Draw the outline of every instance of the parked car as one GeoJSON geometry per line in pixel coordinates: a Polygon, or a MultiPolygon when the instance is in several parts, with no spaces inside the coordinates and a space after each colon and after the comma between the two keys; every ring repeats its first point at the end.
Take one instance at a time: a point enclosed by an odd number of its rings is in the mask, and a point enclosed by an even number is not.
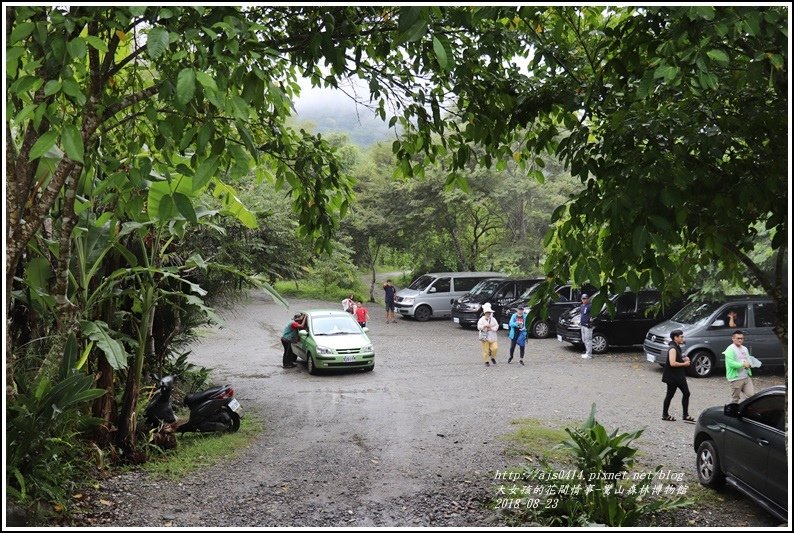
{"type": "MultiPolygon", "coordinates": [[[[636,293],[628,291],[609,297],[615,308],[615,313],[613,317],[605,305],[599,313],[592,312],[593,336],[593,353],[600,354],[606,352],[610,346],[625,346],[642,344],[649,329],[671,317],[683,307],[684,300],[676,300],[660,307],[661,297],[659,291],[650,289],[636,293]],[[650,311],[655,305],[657,310],[650,311]]],[[[565,341],[582,346],[580,323],[580,306],[578,306],[561,315],[557,327],[558,340],[565,341]]]]}
{"type": "Polygon", "coordinates": [[[560,316],[565,312],[581,304],[581,293],[594,294],[595,288],[586,284],[583,288],[575,288],[569,284],[557,286],[554,290],[557,299],[548,302],[546,319],[541,316],[542,301],[533,304],[533,296],[539,295],[545,284],[541,283],[528,289],[517,298],[503,307],[501,316],[497,318],[504,329],[508,329],[508,323],[511,316],[516,313],[519,305],[525,307],[532,305],[528,316],[529,324],[527,330],[532,337],[539,338],[546,338],[556,333],[556,326],[560,316]]]}
{"type": "Polygon", "coordinates": [[[524,291],[542,282],[546,278],[513,278],[509,279],[491,279],[485,280],[471,291],[457,300],[453,304],[451,312],[453,321],[463,326],[474,326],[482,315],[481,308],[484,303],[489,302],[494,312],[494,317],[498,320],[505,305],[512,301],[524,291]]]}
{"type": "Polygon", "coordinates": [[[362,328],[351,314],[340,310],[311,310],[306,312],[307,318],[306,329],[299,330],[299,340],[292,344],[293,353],[306,362],[307,369],[310,374],[315,374],[322,370],[358,368],[370,371],[374,369],[374,348],[366,333],[368,328],[362,328]]]}
{"type": "Polygon", "coordinates": [[[645,336],[644,347],[647,361],[664,365],[668,347],[670,330],[681,329],[684,333],[685,344],[682,352],[691,359],[689,370],[694,377],[707,377],[724,368],[724,357],[722,353],[732,342],[731,335],[737,329],[744,331],[744,344],[755,358],[759,359],[765,367],[784,366],[784,350],[773,330],[776,314],[775,302],[766,296],[730,296],[721,301],[699,302],[690,303],[669,320],[652,327],[645,336]],[[734,326],[729,325],[728,313],[735,313],[734,326]]]}
{"type": "Polygon", "coordinates": [[[701,484],[717,489],[727,483],[746,495],[782,522],[788,522],[788,479],[789,468],[786,450],[786,386],[779,385],[762,391],[740,403],[708,408],[699,415],[695,428],[694,444],[698,477],[701,484]]]}
{"type": "Polygon", "coordinates": [[[395,310],[402,316],[413,317],[420,321],[425,321],[433,317],[445,317],[450,316],[453,302],[466,294],[482,281],[491,278],[507,278],[506,274],[498,272],[439,272],[425,274],[415,279],[408,287],[397,292],[395,296],[395,310]]]}

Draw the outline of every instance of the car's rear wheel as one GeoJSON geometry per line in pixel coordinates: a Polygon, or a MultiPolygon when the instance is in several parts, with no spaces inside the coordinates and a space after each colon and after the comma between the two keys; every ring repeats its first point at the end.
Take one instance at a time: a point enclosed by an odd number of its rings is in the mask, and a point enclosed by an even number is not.
{"type": "Polygon", "coordinates": [[[432,315],[432,311],[430,307],[426,305],[422,305],[415,310],[414,315],[415,319],[422,322],[429,320],[432,315]]]}
{"type": "Polygon", "coordinates": [[[318,373],[312,354],[309,352],[307,352],[307,357],[306,361],[307,369],[310,375],[315,375],[318,373]]]}
{"type": "Polygon", "coordinates": [[[701,350],[692,355],[689,369],[692,376],[699,378],[709,377],[714,371],[715,364],[713,355],[708,352],[701,350]]]}
{"type": "Polygon", "coordinates": [[[540,339],[547,338],[550,334],[550,324],[546,321],[540,320],[535,322],[532,326],[531,330],[534,337],[540,339]]]}
{"type": "Polygon", "coordinates": [[[725,481],[725,477],[721,470],[718,453],[713,441],[707,440],[700,444],[697,453],[696,465],[699,482],[706,486],[717,489],[722,487],[725,481]]]}
{"type": "Polygon", "coordinates": [[[592,340],[593,346],[593,353],[600,354],[605,353],[609,347],[609,343],[607,339],[603,334],[599,333],[594,333],[592,340]]]}

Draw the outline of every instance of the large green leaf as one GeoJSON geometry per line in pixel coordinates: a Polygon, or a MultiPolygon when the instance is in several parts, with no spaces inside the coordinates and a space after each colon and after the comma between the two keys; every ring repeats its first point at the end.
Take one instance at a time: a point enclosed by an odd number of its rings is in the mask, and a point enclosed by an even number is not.
{"type": "MultiPolygon", "coordinates": [[[[186,195],[188,197],[194,197],[193,182],[193,178],[185,176],[181,176],[172,182],[164,181],[155,182],[150,185],[147,200],[147,210],[150,220],[154,220],[160,218],[160,204],[164,196],[170,196],[176,192],[186,195]]],[[[173,200],[169,197],[169,201],[173,200]]]]}
{"type": "Polygon", "coordinates": [[[721,64],[726,65],[729,63],[729,58],[727,54],[723,50],[719,49],[712,49],[707,52],[707,54],[710,58],[721,64]]]}
{"type": "Polygon", "coordinates": [[[179,73],[177,77],[176,94],[177,100],[180,104],[184,105],[194,98],[196,87],[196,80],[195,71],[191,68],[184,68],[179,73]]]}
{"type": "Polygon", "coordinates": [[[447,70],[449,66],[449,60],[445,49],[441,41],[438,37],[434,36],[433,39],[433,48],[437,59],[442,69],[447,70]]]}
{"type": "Polygon", "coordinates": [[[158,58],[169,48],[169,33],[165,28],[159,27],[154,27],[149,32],[147,39],[147,53],[153,60],[158,58]]]}
{"type": "Polygon", "coordinates": [[[29,159],[32,161],[40,157],[49,151],[56,143],[58,136],[58,132],[51,130],[42,135],[34,144],[31,149],[29,159]]]}
{"type": "Polygon", "coordinates": [[[201,162],[193,178],[193,191],[200,191],[209,182],[212,177],[214,177],[218,167],[219,156],[213,156],[201,162]]]}
{"type": "Polygon", "coordinates": [[[186,195],[176,192],[172,194],[173,201],[177,208],[177,209],[186,219],[192,223],[197,223],[198,221],[191,200],[186,195]]]}
{"type": "Polygon", "coordinates": [[[68,338],[65,346],[60,368],[59,375],[60,379],[64,379],[68,376],[72,369],[76,368],[76,364],[78,351],[76,340],[74,333],[71,333],[68,338]]]}
{"type": "Polygon", "coordinates": [[[251,229],[258,228],[258,223],[256,217],[251,211],[247,209],[237,196],[233,188],[217,180],[213,194],[217,198],[222,199],[225,211],[234,216],[245,226],[251,229]]]}
{"type": "Polygon", "coordinates": [[[219,90],[215,81],[210,75],[205,72],[201,71],[196,71],[195,74],[198,81],[205,89],[209,89],[215,91],[219,90]]]}
{"type": "Polygon", "coordinates": [[[83,162],[84,152],[84,146],[82,137],[80,132],[76,126],[70,124],[65,126],[61,134],[61,141],[65,151],[69,158],[75,161],[83,162]]]}
{"type": "Polygon", "coordinates": [[[14,26],[10,36],[7,44],[10,45],[29,36],[35,28],[34,24],[31,22],[24,22],[14,26]]]}
{"type": "Polygon", "coordinates": [[[122,344],[111,337],[108,325],[102,321],[81,321],[80,323],[82,332],[97,344],[97,345],[104,353],[108,362],[114,370],[118,370],[126,368],[129,355],[124,349],[122,344]]]}

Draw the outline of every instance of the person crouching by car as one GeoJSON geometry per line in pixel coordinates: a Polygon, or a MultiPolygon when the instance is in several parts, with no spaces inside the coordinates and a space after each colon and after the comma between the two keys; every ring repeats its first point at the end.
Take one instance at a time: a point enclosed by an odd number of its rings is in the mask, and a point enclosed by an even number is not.
{"type": "Polygon", "coordinates": [[[306,328],[306,315],[300,313],[296,313],[290,323],[283,329],[281,340],[284,350],[282,362],[284,368],[291,368],[297,366],[295,365],[296,357],[292,350],[291,346],[293,342],[298,342],[299,339],[298,330],[306,328]]]}

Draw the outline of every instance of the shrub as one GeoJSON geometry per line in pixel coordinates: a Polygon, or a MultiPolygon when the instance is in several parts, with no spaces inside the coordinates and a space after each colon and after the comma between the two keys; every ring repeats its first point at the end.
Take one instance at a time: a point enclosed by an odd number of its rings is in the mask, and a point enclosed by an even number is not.
{"type": "Polygon", "coordinates": [[[85,374],[75,367],[77,360],[77,345],[73,334],[67,341],[60,370],[53,382],[45,377],[38,381],[16,380],[20,387],[16,397],[8,403],[7,436],[6,444],[7,456],[7,482],[8,492],[12,499],[24,505],[34,504],[39,500],[53,502],[63,506],[69,501],[71,487],[88,466],[86,450],[78,436],[95,425],[100,421],[86,414],[89,402],[105,394],[105,390],[93,388],[93,377],[85,374]]]}
{"type": "Polygon", "coordinates": [[[688,505],[692,502],[678,495],[677,487],[673,486],[673,495],[663,491],[660,476],[663,467],[659,466],[649,472],[632,472],[637,450],[630,445],[642,434],[643,430],[621,433],[616,430],[610,434],[595,419],[595,404],[593,404],[589,418],[580,428],[565,428],[570,438],[555,447],[569,452],[577,464],[575,469],[561,469],[541,460],[541,468],[525,467],[517,479],[525,480],[543,489],[538,493],[527,494],[526,500],[510,507],[517,511],[522,522],[532,522],[547,526],[586,526],[590,525],[631,526],[654,514],[688,505]]]}

